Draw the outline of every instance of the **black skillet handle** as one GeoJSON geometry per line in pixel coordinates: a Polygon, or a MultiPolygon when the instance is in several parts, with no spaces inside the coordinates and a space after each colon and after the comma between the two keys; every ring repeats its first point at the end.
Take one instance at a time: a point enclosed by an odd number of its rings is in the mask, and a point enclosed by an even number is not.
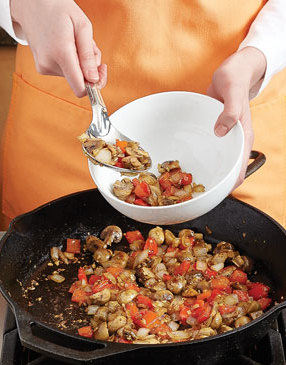
{"type": "Polygon", "coordinates": [[[65,334],[61,334],[64,340],[60,340],[61,344],[53,342],[50,339],[46,340],[42,337],[35,335],[32,328],[34,325],[42,327],[36,324],[28,313],[21,310],[22,309],[16,309],[15,314],[19,335],[22,345],[32,350],[43,354],[46,356],[61,360],[69,361],[70,363],[79,364],[92,363],[99,359],[122,353],[140,348],[140,345],[130,345],[126,346],[126,344],[109,342],[97,342],[83,338],[79,338],[77,342],[77,346],[74,346],[74,337],[65,334]],[[88,347],[83,345],[88,344],[88,347]]]}
{"type": "Polygon", "coordinates": [[[246,171],[245,178],[249,177],[252,174],[256,171],[264,164],[266,160],[266,156],[261,152],[252,150],[250,154],[250,155],[249,159],[253,159],[254,161],[249,164],[246,171]]]}

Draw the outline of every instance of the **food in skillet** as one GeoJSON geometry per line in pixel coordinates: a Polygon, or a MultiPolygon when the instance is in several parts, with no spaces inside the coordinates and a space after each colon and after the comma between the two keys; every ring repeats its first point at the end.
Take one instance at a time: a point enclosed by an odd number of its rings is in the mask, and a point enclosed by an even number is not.
{"type": "MultiPolygon", "coordinates": [[[[252,271],[253,263],[249,257],[241,255],[231,243],[221,241],[212,252],[212,246],[205,242],[201,233],[196,233],[189,229],[182,229],[176,237],[171,231],[156,227],[150,230],[146,240],[139,231],[130,231],[124,234],[130,248],[130,252],[116,251],[112,252],[108,247],[113,242],[119,242],[123,236],[118,226],[108,226],[101,233],[100,237],[87,236],[85,246],[88,251],[92,252],[94,263],[90,266],[79,267],[77,280],[70,287],[71,300],[83,308],[90,317],[90,325],[79,328],[78,332],[81,336],[114,342],[152,344],[178,342],[200,339],[222,333],[241,326],[262,315],[264,310],[272,303],[268,296],[270,288],[263,283],[250,281],[247,274],[252,271]]],[[[80,240],[67,240],[67,252],[71,259],[80,252],[80,240]]],[[[60,261],[59,251],[53,258],[60,261]]]]}
{"type": "Polygon", "coordinates": [[[84,133],[78,137],[81,142],[88,152],[95,157],[97,161],[107,164],[115,166],[120,168],[124,168],[134,170],[144,170],[150,168],[151,162],[148,152],[145,151],[140,147],[138,142],[130,141],[123,141],[117,139],[115,144],[106,143],[103,139],[91,137],[84,133]]]}
{"type": "Polygon", "coordinates": [[[159,206],[170,205],[183,202],[192,199],[194,193],[204,192],[205,190],[204,186],[200,184],[198,185],[192,181],[192,174],[183,172],[179,164],[179,161],[167,161],[161,164],[158,164],[158,170],[161,175],[157,178],[154,174],[146,172],[140,173],[138,177],[133,179],[125,178],[120,181],[118,179],[113,185],[113,192],[116,197],[128,203],[143,206],[159,206]]]}

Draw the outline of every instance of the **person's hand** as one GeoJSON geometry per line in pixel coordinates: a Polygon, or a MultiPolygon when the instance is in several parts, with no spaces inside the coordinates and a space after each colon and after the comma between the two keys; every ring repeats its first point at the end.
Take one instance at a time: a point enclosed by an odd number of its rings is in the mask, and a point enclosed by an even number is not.
{"type": "Polygon", "coordinates": [[[11,0],[11,13],[14,25],[15,31],[21,32],[27,40],[33,54],[37,71],[41,74],[45,75],[64,76],[67,80],[75,94],[79,97],[86,95],[84,81],[84,79],[95,84],[100,88],[105,87],[107,76],[107,66],[101,63],[101,53],[93,39],[93,34],[92,25],[88,18],[73,0],[11,0]]]}
{"type": "Polygon", "coordinates": [[[214,133],[220,138],[227,134],[230,129],[236,124],[239,119],[241,123],[244,131],[245,141],[244,155],[241,172],[234,188],[238,186],[243,182],[249,159],[250,152],[253,146],[254,136],[251,119],[249,103],[249,99],[257,92],[261,84],[266,68],[266,59],[263,53],[257,49],[252,47],[246,47],[227,58],[215,72],[213,76],[212,82],[208,89],[207,94],[212,97],[224,103],[224,109],[216,121],[214,133]]]}

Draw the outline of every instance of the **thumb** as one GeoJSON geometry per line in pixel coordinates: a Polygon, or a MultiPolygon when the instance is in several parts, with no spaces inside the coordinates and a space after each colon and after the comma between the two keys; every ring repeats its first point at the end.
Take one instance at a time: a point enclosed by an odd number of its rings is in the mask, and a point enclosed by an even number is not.
{"type": "Polygon", "coordinates": [[[242,106],[241,98],[238,97],[237,93],[228,93],[228,94],[224,99],[224,110],[219,116],[217,120],[214,128],[215,134],[219,137],[221,137],[227,134],[233,127],[236,124],[240,117],[241,113],[241,104],[242,106]]]}
{"type": "Polygon", "coordinates": [[[85,79],[91,83],[95,83],[99,81],[98,66],[98,55],[94,51],[94,45],[92,27],[91,22],[87,21],[83,23],[81,21],[78,26],[75,26],[75,38],[79,60],[82,72],[85,79]]]}

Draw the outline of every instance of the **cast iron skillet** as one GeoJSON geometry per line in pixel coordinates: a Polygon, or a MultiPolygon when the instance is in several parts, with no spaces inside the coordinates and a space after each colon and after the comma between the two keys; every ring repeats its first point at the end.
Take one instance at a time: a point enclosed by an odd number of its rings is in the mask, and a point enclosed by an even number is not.
{"type": "MultiPolygon", "coordinates": [[[[269,216],[254,208],[231,197],[226,198],[220,205],[207,214],[193,221],[167,227],[176,233],[183,228],[191,228],[198,232],[204,233],[206,241],[213,243],[223,240],[231,242],[243,253],[252,257],[257,263],[257,269],[261,275],[250,279],[266,282],[273,290],[271,295],[277,303],[261,317],[238,329],[216,336],[190,342],[160,345],[146,345],[113,343],[91,340],[75,335],[76,330],[71,334],[60,330],[52,325],[47,318],[47,312],[53,312],[56,308],[52,300],[44,295],[39,305],[30,307],[22,296],[22,289],[19,283],[28,283],[30,279],[48,258],[50,247],[61,244],[66,237],[83,238],[89,233],[97,234],[107,225],[114,224],[120,226],[124,232],[129,230],[140,229],[145,236],[151,226],[133,221],[115,211],[96,190],[89,190],[61,198],[31,212],[18,217],[12,222],[7,233],[3,238],[0,245],[0,289],[15,314],[21,341],[23,345],[54,358],[73,364],[97,364],[124,361],[125,364],[137,362],[146,358],[148,362],[157,361],[168,364],[171,358],[180,362],[186,360],[201,364],[206,356],[215,353],[217,358],[228,352],[235,353],[246,348],[263,337],[282,309],[286,307],[286,301],[282,301],[286,296],[286,239],[285,230],[269,216]],[[206,225],[213,231],[211,235],[206,234],[206,225]]],[[[65,301],[70,302],[69,295],[64,291],[65,301]]]]}

